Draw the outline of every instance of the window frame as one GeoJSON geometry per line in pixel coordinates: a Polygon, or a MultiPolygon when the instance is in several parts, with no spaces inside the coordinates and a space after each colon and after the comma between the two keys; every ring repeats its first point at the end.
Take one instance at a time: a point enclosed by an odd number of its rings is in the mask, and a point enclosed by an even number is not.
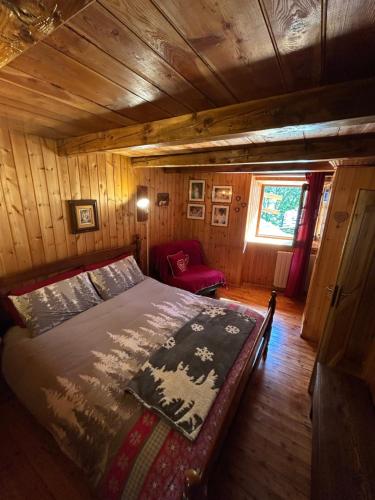
{"type": "MultiPolygon", "coordinates": [[[[259,234],[259,227],[263,201],[264,189],[267,186],[290,187],[297,187],[301,188],[301,196],[303,191],[303,185],[307,183],[304,175],[289,176],[266,176],[253,176],[251,183],[249,200],[248,215],[245,236],[245,242],[280,246],[292,246],[294,242],[295,233],[289,237],[279,236],[270,236],[259,234]]],[[[298,226],[298,216],[297,214],[296,227],[298,226]]]]}

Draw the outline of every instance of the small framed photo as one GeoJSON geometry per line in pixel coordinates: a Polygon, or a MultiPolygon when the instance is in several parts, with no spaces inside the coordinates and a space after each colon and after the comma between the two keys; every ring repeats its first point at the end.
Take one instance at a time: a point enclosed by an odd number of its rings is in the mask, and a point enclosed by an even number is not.
{"type": "Polygon", "coordinates": [[[228,226],[229,216],[229,206],[213,205],[212,208],[212,212],[211,225],[224,227],[228,226]]]}
{"type": "Polygon", "coordinates": [[[231,203],[232,199],[232,186],[213,186],[212,193],[212,202],[221,203],[231,203]]]}
{"type": "Polygon", "coordinates": [[[74,234],[99,230],[99,225],[97,204],[97,200],[69,200],[69,204],[71,219],[71,223],[72,233],[74,234]]]}
{"type": "Polygon", "coordinates": [[[197,202],[200,201],[204,201],[205,193],[205,181],[203,180],[190,180],[189,187],[189,201],[193,201],[197,202]]]}
{"type": "Polygon", "coordinates": [[[169,204],[169,193],[157,193],[157,203],[156,203],[158,207],[167,207],[169,204]]]}
{"type": "Polygon", "coordinates": [[[189,219],[204,220],[205,216],[205,205],[203,204],[188,204],[187,211],[187,218],[189,219]]]}

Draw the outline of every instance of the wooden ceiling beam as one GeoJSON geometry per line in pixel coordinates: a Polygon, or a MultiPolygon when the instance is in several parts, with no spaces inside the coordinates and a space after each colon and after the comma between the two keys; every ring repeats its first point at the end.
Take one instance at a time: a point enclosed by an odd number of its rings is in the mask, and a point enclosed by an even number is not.
{"type": "Polygon", "coordinates": [[[74,154],[101,151],[114,151],[137,146],[161,146],[196,143],[240,137],[245,137],[256,131],[269,131],[270,135],[276,130],[309,132],[326,127],[351,125],[363,123],[375,123],[375,78],[371,78],[321,87],[232,105],[147,123],[127,126],[103,132],[74,137],[59,142],[59,154],[74,154]]]}
{"type": "Polygon", "coordinates": [[[0,68],[7,64],[33,45],[53,32],[56,28],[64,23],[96,0],[46,0],[33,2],[29,0],[0,0],[0,68]]]}
{"type": "Polygon", "coordinates": [[[353,136],[340,136],[311,139],[300,141],[287,141],[256,144],[244,147],[218,149],[209,151],[158,156],[133,157],[131,161],[133,166],[137,168],[162,167],[186,167],[209,166],[246,165],[264,163],[277,163],[313,161],[327,161],[340,159],[361,158],[370,158],[375,157],[375,134],[365,134],[353,136]]]}
{"type": "Polygon", "coordinates": [[[195,174],[206,173],[246,173],[279,174],[286,174],[290,173],[297,174],[303,174],[311,172],[334,172],[334,167],[328,162],[303,163],[272,164],[235,165],[223,166],[210,166],[188,167],[172,167],[163,169],[165,173],[195,174]]]}

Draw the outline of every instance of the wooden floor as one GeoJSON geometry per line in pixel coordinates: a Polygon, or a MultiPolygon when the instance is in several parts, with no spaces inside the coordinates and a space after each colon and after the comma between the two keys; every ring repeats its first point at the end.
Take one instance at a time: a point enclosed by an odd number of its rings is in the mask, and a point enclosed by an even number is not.
{"type": "MultiPolygon", "coordinates": [[[[307,386],[313,363],[314,348],[299,337],[299,329],[303,305],[280,296],[278,302],[270,348],[266,362],[261,364],[244,397],[240,411],[222,453],[210,487],[210,500],[273,499],[301,499],[309,497],[311,437],[311,428],[309,418],[310,402],[307,393],[307,386]]],[[[38,426],[12,395],[0,389],[0,499],[51,500],[78,500],[91,498],[79,473],[61,454],[48,434],[38,426]]],[[[223,296],[251,304],[254,309],[264,313],[269,292],[262,289],[233,289],[221,292],[223,296]]]]}
{"type": "MultiPolygon", "coordinates": [[[[244,396],[239,410],[221,455],[210,486],[210,500],[275,499],[284,499],[297,500],[310,498],[311,423],[309,418],[310,400],[307,389],[315,355],[315,347],[299,337],[299,332],[304,304],[296,302],[279,295],[268,354],[266,361],[260,364],[244,396]]],[[[262,313],[269,293],[262,289],[232,289],[222,292],[221,296],[251,304],[252,308],[262,313]]]]}

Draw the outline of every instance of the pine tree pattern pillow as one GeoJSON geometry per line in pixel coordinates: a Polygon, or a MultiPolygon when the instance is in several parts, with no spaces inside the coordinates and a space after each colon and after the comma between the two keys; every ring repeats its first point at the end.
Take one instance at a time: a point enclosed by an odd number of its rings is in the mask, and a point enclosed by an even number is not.
{"type": "Polygon", "coordinates": [[[34,337],[40,335],[64,322],[78,314],[102,302],[86,273],[82,273],[67,280],[66,279],[19,296],[9,296],[10,299],[34,337]]]}
{"type": "Polygon", "coordinates": [[[103,300],[107,300],[129,289],[144,280],[144,276],[133,256],[128,256],[126,258],[104,267],[88,272],[90,278],[98,293],[103,300]]]}

